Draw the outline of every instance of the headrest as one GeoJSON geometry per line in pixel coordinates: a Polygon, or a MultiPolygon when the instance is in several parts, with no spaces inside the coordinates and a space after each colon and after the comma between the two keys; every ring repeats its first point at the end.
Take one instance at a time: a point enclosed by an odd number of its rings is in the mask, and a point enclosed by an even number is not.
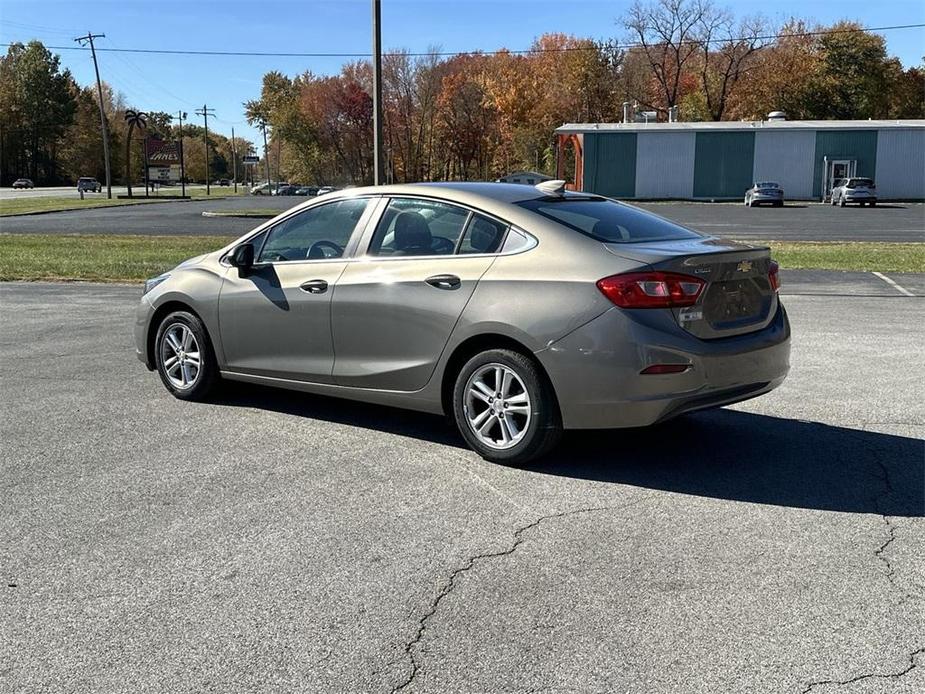
{"type": "Polygon", "coordinates": [[[400,213],[396,218],[394,228],[394,242],[396,251],[419,250],[430,250],[432,242],[432,234],[424,217],[418,212],[409,210],[400,213]]]}
{"type": "Polygon", "coordinates": [[[498,243],[500,240],[501,230],[494,224],[484,219],[476,218],[473,221],[469,231],[469,242],[472,248],[481,253],[488,253],[496,251],[498,243]]]}

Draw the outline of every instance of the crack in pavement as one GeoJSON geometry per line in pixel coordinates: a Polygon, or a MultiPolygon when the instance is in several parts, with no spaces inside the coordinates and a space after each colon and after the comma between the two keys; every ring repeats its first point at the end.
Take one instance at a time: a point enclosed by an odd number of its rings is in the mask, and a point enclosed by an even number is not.
{"type": "Polygon", "coordinates": [[[629,503],[616,506],[603,506],[578,509],[540,516],[533,521],[514,530],[512,544],[507,548],[499,551],[482,553],[471,556],[464,564],[454,570],[418,621],[418,627],[414,637],[404,647],[405,653],[410,660],[411,668],[407,678],[392,689],[392,694],[399,692],[410,686],[422,668],[415,654],[415,647],[421,642],[427,627],[427,622],[436,612],[440,604],[455,588],[457,578],[474,567],[477,562],[512,555],[525,540],[524,534],[546,521],[576,515],[605,511],[614,511],[627,509],[649,498],[648,495],[629,503]]]}
{"type": "Polygon", "coordinates": [[[869,679],[899,679],[918,667],[915,660],[918,655],[925,653],[925,647],[921,647],[907,655],[910,665],[901,671],[896,673],[867,673],[845,680],[823,680],[810,683],[800,694],[807,694],[816,687],[828,685],[842,686],[869,679]]]}

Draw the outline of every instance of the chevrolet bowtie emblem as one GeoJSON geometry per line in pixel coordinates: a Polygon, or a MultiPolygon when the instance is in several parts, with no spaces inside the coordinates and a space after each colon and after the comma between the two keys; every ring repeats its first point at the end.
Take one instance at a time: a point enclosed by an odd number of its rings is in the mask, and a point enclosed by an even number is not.
{"type": "Polygon", "coordinates": [[[752,262],[747,260],[739,262],[736,268],[737,272],[747,272],[751,271],[752,267],[752,262]]]}

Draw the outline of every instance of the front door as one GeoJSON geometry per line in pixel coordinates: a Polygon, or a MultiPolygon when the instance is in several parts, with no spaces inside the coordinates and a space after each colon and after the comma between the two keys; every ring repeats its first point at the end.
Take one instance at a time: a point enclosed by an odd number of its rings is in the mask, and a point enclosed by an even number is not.
{"type": "Polygon", "coordinates": [[[829,166],[826,190],[824,192],[826,198],[830,198],[832,189],[838,185],[842,181],[855,175],[856,165],[856,160],[833,160],[829,162],[829,166]]]}
{"type": "Polygon", "coordinates": [[[286,218],[258,238],[260,243],[254,267],[243,275],[237,268],[228,269],[219,298],[220,329],[226,369],[240,373],[325,383],[330,383],[334,357],[331,329],[331,301],[335,284],[348,264],[342,257],[369,202],[369,198],[352,198],[313,207],[286,218]]]}
{"type": "Polygon", "coordinates": [[[375,230],[366,257],[350,264],[338,281],[334,296],[332,317],[335,351],[334,380],[338,385],[403,391],[417,391],[427,384],[461,314],[481,277],[490,266],[503,239],[507,225],[448,203],[412,198],[394,198],[388,204],[375,230]]]}

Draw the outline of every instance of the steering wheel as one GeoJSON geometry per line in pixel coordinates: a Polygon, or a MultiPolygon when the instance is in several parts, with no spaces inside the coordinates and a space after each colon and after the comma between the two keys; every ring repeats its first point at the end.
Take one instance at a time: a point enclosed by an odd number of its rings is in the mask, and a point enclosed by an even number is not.
{"type": "Polygon", "coordinates": [[[307,259],[324,259],[341,257],[344,251],[343,247],[330,240],[320,240],[313,243],[306,254],[307,259]],[[333,251],[328,254],[328,250],[333,251]]]}
{"type": "Polygon", "coordinates": [[[431,244],[431,250],[438,254],[442,254],[446,253],[451,254],[455,251],[455,244],[447,238],[438,236],[433,236],[431,244]]]}

